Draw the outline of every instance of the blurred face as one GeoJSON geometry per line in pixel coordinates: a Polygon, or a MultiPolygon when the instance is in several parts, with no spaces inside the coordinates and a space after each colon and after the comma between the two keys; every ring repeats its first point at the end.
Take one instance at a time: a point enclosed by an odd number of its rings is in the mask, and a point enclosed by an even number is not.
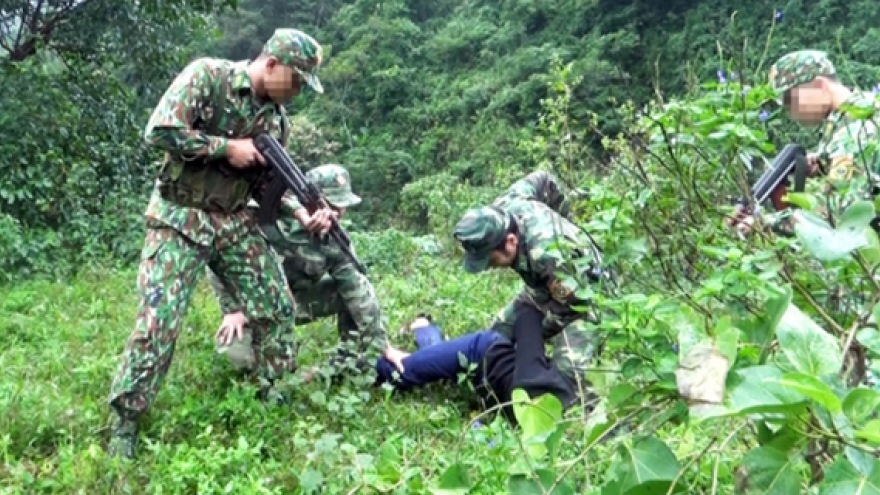
{"type": "Polygon", "coordinates": [[[269,57],[266,61],[265,69],[263,75],[263,82],[266,93],[275,103],[283,105],[287,103],[300,93],[302,82],[297,72],[292,68],[281,64],[273,57],[269,57]]]}
{"type": "Polygon", "coordinates": [[[496,249],[491,252],[489,260],[489,267],[495,268],[512,266],[517,256],[518,240],[516,234],[508,233],[502,249],[496,249]]]}
{"type": "Polygon", "coordinates": [[[791,89],[784,95],[784,102],[788,109],[793,120],[805,125],[818,125],[826,118],[832,107],[832,97],[825,80],[820,77],[811,82],[802,84],[791,89]]]}

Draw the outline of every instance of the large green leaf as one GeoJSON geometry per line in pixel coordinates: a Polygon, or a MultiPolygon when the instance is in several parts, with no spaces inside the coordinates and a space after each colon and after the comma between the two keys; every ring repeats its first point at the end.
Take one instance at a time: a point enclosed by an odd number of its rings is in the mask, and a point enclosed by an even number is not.
{"type": "Polygon", "coordinates": [[[806,402],[806,397],[798,392],[783,386],[780,382],[783,375],[782,371],[773,366],[763,365],[740,369],[735,372],[737,383],[731,388],[729,398],[729,406],[732,410],[742,413],[794,413],[799,411],[806,402]]]}
{"type": "Polygon", "coordinates": [[[822,376],[837,373],[842,365],[842,355],[838,341],[792,303],[780,321],[776,331],[779,347],[797,371],[816,376],[822,376]]]}
{"type": "Polygon", "coordinates": [[[448,467],[441,476],[437,487],[430,488],[432,495],[464,495],[471,492],[472,484],[468,476],[466,466],[461,463],[455,463],[448,467]]]}
{"type": "Polygon", "coordinates": [[[758,447],[747,454],[742,461],[742,473],[747,494],[776,495],[801,495],[801,479],[793,465],[797,460],[796,455],[788,455],[771,447],[758,447]]]}
{"type": "Polygon", "coordinates": [[[549,452],[547,440],[552,438],[554,448],[559,439],[557,435],[553,435],[562,418],[563,410],[561,402],[554,394],[543,394],[535,399],[531,399],[526,391],[522,389],[515,389],[512,393],[512,398],[514,413],[522,430],[522,438],[527,447],[530,456],[537,458],[541,457],[549,452]]]}
{"type": "MultiPolygon", "coordinates": [[[[674,454],[663,441],[655,437],[646,437],[632,441],[632,445],[620,445],[615,461],[610,470],[610,481],[603,488],[603,495],[651,495],[659,493],[666,493],[681,468],[680,464],[674,454]]],[[[675,492],[681,492],[685,488],[676,486],[675,492]]]]}
{"type": "Polygon", "coordinates": [[[818,486],[818,495],[880,495],[880,471],[875,463],[874,468],[870,474],[863,474],[844,457],[838,456],[835,461],[824,469],[824,479],[818,486]]]}
{"type": "Polygon", "coordinates": [[[811,399],[832,413],[839,413],[842,409],[842,405],[841,400],[837,397],[829,386],[814,376],[801,373],[794,372],[784,374],[779,380],[782,385],[798,392],[811,399]]]}
{"type": "Polygon", "coordinates": [[[849,391],[844,400],[842,406],[843,412],[853,425],[857,426],[869,419],[880,406],[880,393],[872,389],[862,388],[858,388],[849,391]]]}
{"type": "Polygon", "coordinates": [[[857,201],[848,207],[841,217],[836,229],[832,227],[820,217],[804,210],[796,210],[793,214],[795,232],[806,250],[817,259],[823,261],[833,261],[842,259],[857,249],[868,246],[869,241],[865,234],[870,222],[874,216],[874,205],[869,201],[857,201]]]}

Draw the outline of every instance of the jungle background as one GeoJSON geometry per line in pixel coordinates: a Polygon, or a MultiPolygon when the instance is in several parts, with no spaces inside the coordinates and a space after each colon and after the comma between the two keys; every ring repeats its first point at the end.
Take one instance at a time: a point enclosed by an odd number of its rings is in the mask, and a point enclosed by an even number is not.
{"type": "MultiPolygon", "coordinates": [[[[869,0],[711,1],[588,0],[408,1],[150,0],[131,4],[101,0],[1,0],[0,7],[0,334],[0,489],[5,493],[513,493],[656,494],[667,493],[880,494],[880,423],[874,415],[880,394],[864,382],[871,372],[853,364],[880,351],[880,334],[871,322],[880,300],[871,254],[851,233],[864,229],[876,206],[867,201],[793,239],[765,232],[740,240],[724,224],[725,215],[783,144],[815,145],[817,131],[796,126],[773,103],[766,76],[770,63],[788,51],[810,47],[829,51],[847,84],[871,91],[880,80],[880,13],[869,0]],[[204,283],[191,306],[170,373],[143,431],[138,462],[128,466],[106,458],[109,384],[135,317],[135,275],[144,233],[143,214],[159,156],[143,144],[142,132],[152,108],[178,71],[194,57],[252,58],[277,27],[299,27],[324,44],[323,95],[305,93],[289,106],[294,125],[290,153],[305,169],[325,163],[344,163],[363,202],[346,223],[379,294],[393,340],[405,348],[413,344],[395,330],[419,311],[432,312],[449,336],[484,328],[520,285],[513,274],[465,275],[449,232],[466,208],[489,202],[515,180],[535,169],[553,170],[572,190],[578,224],[592,233],[621,277],[616,293],[595,293],[597,304],[619,316],[601,324],[606,346],[590,377],[602,401],[590,415],[580,407],[548,422],[533,414],[521,431],[470,409],[468,387],[439,386],[402,397],[360,386],[313,383],[296,387],[296,406],[284,411],[264,408],[213,351],[212,337],[222,315],[204,283]],[[723,404],[706,410],[689,406],[677,391],[675,371],[704,344],[725,359],[726,389],[723,404]]],[[[301,366],[316,364],[335,340],[335,323],[328,321],[298,328],[301,366]]],[[[797,202],[807,212],[816,200],[805,195],[797,202]]]]}

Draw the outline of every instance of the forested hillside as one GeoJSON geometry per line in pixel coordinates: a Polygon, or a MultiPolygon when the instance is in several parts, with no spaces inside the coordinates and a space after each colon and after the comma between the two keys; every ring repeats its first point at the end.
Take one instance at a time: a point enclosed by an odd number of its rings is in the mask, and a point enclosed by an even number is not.
{"type": "MultiPolygon", "coordinates": [[[[806,194],[791,196],[806,217],[793,237],[776,236],[768,228],[741,239],[724,224],[734,204],[786,142],[814,146],[818,133],[792,123],[774,101],[766,76],[772,61],[794,49],[828,50],[846,84],[868,90],[880,84],[880,11],[870,0],[710,1],[588,0],[190,1],[6,0],[0,4],[0,253],[0,491],[4,493],[339,493],[768,494],[880,494],[880,392],[869,384],[880,349],[879,241],[867,227],[879,205],[862,200],[828,223],[815,215],[823,199],[806,194]],[[550,413],[526,413],[527,424],[515,431],[498,417],[469,410],[467,386],[443,385],[401,396],[352,384],[294,384],[296,403],[288,410],[267,409],[212,350],[220,309],[205,283],[200,285],[184,325],[171,370],[145,428],[138,463],[124,466],[106,457],[106,393],[136,313],[135,270],[144,242],[143,214],[160,155],[142,141],[147,118],[170,81],[193,57],[253,58],[278,27],[300,27],[324,45],[323,94],[306,92],[293,102],[292,156],[305,170],[326,163],[345,164],[364,203],[352,209],[346,225],[369,272],[390,330],[421,312],[433,312],[450,337],[485,328],[522,283],[513,273],[466,275],[450,230],[467,208],[486,203],[532,169],[552,170],[568,186],[577,225],[593,235],[620,279],[612,290],[584,289],[608,318],[597,329],[604,339],[603,354],[588,375],[601,401],[592,412],[576,406],[562,419],[557,403],[540,403],[550,413]],[[691,401],[684,384],[720,389],[717,402],[691,401]]],[[[302,369],[320,362],[337,337],[334,319],[296,327],[302,369]]],[[[391,332],[391,338],[407,348],[412,337],[391,332]]]]}

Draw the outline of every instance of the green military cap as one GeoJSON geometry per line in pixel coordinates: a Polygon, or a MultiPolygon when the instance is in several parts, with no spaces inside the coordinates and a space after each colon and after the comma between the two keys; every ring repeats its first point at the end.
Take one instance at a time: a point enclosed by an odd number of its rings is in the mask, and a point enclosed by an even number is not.
{"type": "Polygon", "coordinates": [[[328,164],[316,167],[306,172],[307,178],[319,188],[329,202],[333,205],[341,208],[345,208],[357,205],[362,201],[360,197],[353,193],[351,185],[350,175],[347,169],[339,165],[333,164],[328,164]]]}
{"type": "Polygon", "coordinates": [[[491,252],[496,249],[504,239],[512,222],[510,213],[499,208],[491,206],[485,206],[468,210],[454,228],[453,236],[459,241],[465,251],[464,268],[468,273],[477,273],[484,270],[488,267],[491,252]]]}
{"type": "Polygon", "coordinates": [[[322,46],[309,35],[299,30],[287,28],[276,29],[272,37],[265,44],[261,54],[275,57],[284,65],[291,67],[304,79],[309,87],[319,93],[323,93],[323,87],[316,74],[322,62],[322,46]]]}
{"type": "Polygon", "coordinates": [[[816,50],[802,50],[789,53],[781,57],[771,66],[769,76],[771,85],[779,97],[797,85],[812,81],[819,76],[833,76],[837,74],[835,68],[825,52],[816,50]]]}

